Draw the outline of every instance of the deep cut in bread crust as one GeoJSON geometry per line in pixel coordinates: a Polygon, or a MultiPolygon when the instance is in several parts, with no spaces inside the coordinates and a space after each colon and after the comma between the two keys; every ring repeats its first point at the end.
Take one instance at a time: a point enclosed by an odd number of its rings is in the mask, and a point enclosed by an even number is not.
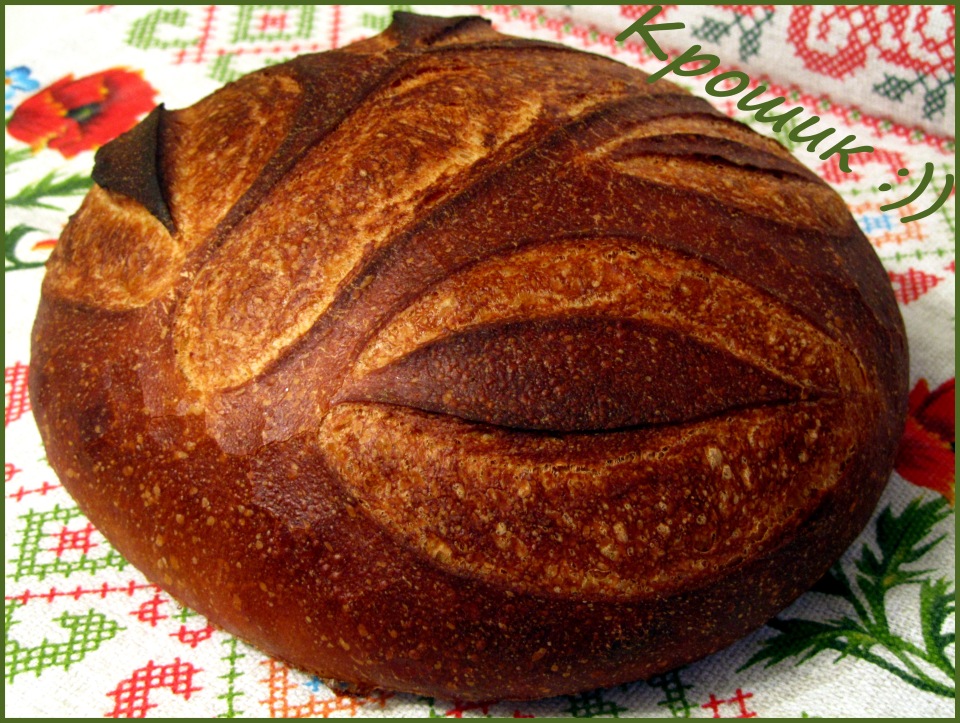
{"type": "Polygon", "coordinates": [[[157,109],[137,128],[99,151],[92,189],[50,257],[33,338],[31,396],[50,462],[83,511],[127,559],[185,604],[268,653],[328,679],[461,699],[535,698],[639,679],[708,655],[763,624],[822,576],[867,522],[889,475],[906,410],[907,356],[902,322],[884,270],[840,198],[778,144],[734,122],[687,92],[608,59],[552,44],[500,35],[479,18],[432,18],[398,13],[391,28],[373,39],[254,72],[184,110],[157,109]]]}

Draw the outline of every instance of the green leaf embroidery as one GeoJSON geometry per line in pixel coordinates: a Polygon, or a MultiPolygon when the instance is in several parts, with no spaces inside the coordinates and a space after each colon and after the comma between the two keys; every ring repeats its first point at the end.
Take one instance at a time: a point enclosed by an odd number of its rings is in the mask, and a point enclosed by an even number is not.
{"type": "Polygon", "coordinates": [[[5,229],[5,271],[38,267],[44,265],[44,262],[26,262],[19,259],[16,254],[16,248],[21,239],[28,233],[32,231],[40,230],[23,224],[19,224],[10,230],[5,229]]]}
{"type": "Polygon", "coordinates": [[[888,505],[876,520],[876,549],[864,542],[854,565],[857,571],[854,586],[838,562],[813,590],[846,602],[853,610],[855,617],[843,616],[833,620],[775,619],[768,624],[778,633],[761,643],[761,647],[739,670],[764,662],[766,668],[795,657],[797,666],[827,650],[839,652],[838,661],[847,656],[856,657],[879,667],[920,689],[955,699],[955,666],[946,655],[946,649],[955,643],[955,633],[944,633],[945,623],[955,611],[954,592],[946,579],[930,580],[930,569],[914,569],[905,567],[919,561],[943,540],[943,534],[932,538],[935,526],[951,514],[945,500],[938,498],[926,502],[918,498],[909,503],[900,515],[894,514],[888,505]],[[920,585],[920,618],[923,647],[892,632],[887,618],[886,596],[894,588],[909,584],[920,585]]]}
{"type": "MultiPolygon", "coordinates": [[[[92,178],[78,173],[64,175],[57,171],[52,171],[38,181],[28,184],[11,196],[5,197],[5,208],[49,209],[56,211],[64,211],[62,207],[52,204],[50,200],[60,197],[82,196],[93,186],[92,178]]],[[[42,261],[27,262],[17,257],[17,245],[28,232],[41,230],[25,224],[19,224],[10,229],[5,228],[5,272],[40,267],[46,263],[42,261]]],[[[5,173],[9,172],[11,167],[32,157],[34,152],[29,148],[5,148],[5,173]]]]}
{"type": "Polygon", "coordinates": [[[33,156],[33,151],[28,147],[26,148],[19,148],[13,149],[9,148],[5,148],[5,172],[13,165],[28,159],[33,156]]]}
{"type": "Polygon", "coordinates": [[[771,646],[753,656],[747,665],[766,659],[768,663],[766,667],[783,661],[791,657],[798,657],[799,662],[803,662],[826,650],[837,650],[843,658],[859,646],[869,648],[870,642],[866,633],[855,623],[847,619],[825,623],[800,619],[786,620],[775,619],[768,624],[781,633],[776,639],[776,646],[771,646]]]}
{"type": "Polygon", "coordinates": [[[921,616],[925,646],[932,656],[935,665],[946,672],[952,673],[954,669],[946,655],[946,647],[955,644],[955,632],[946,634],[942,632],[947,619],[955,612],[955,591],[950,589],[950,585],[946,579],[941,578],[933,582],[925,579],[921,584],[921,616]]]}
{"type": "Polygon", "coordinates": [[[40,200],[50,197],[75,196],[85,194],[92,186],[92,179],[88,176],[73,174],[58,179],[57,171],[52,171],[38,181],[27,185],[13,196],[6,197],[5,202],[6,206],[62,210],[58,207],[40,200]]]}

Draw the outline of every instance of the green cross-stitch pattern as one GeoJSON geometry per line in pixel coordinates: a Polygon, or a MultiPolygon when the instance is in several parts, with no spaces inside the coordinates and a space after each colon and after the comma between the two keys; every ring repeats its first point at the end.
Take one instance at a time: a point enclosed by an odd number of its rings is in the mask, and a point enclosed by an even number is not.
{"type": "Polygon", "coordinates": [[[705,18],[701,27],[694,31],[694,36],[702,40],[707,40],[711,42],[718,42],[720,39],[729,34],[731,24],[721,22],[712,18],[705,18]]]}
{"type": "Polygon", "coordinates": [[[435,699],[432,697],[420,696],[417,700],[422,703],[428,706],[428,718],[439,718],[443,716],[436,712],[435,705],[435,699]]]}
{"type": "Polygon", "coordinates": [[[619,717],[619,713],[628,710],[613,701],[606,700],[604,696],[606,690],[601,689],[566,697],[571,707],[565,710],[574,718],[590,718],[604,716],[619,717]]]}
{"type": "Polygon", "coordinates": [[[188,13],[179,9],[164,10],[158,9],[138,19],[133,22],[127,35],[126,42],[133,47],[145,50],[155,48],[163,49],[180,48],[185,48],[197,45],[199,38],[184,40],[175,38],[165,39],[160,37],[160,26],[169,25],[178,28],[184,28],[189,17],[188,13]]]}
{"type": "Polygon", "coordinates": [[[705,18],[701,26],[693,30],[693,35],[698,39],[716,43],[722,38],[729,34],[735,26],[742,32],[739,42],[739,55],[741,61],[746,61],[760,52],[760,40],[763,30],[763,26],[769,22],[774,15],[774,10],[763,10],[764,16],[758,19],[746,15],[736,14],[733,20],[728,23],[711,18],[705,18]]]}
{"type": "Polygon", "coordinates": [[[768,11],[766,18],[758,23],[752,28],[745,30],[741,38],[740,45],[740,56],[741,60],[746,60],[759,52],[760,46],[760,37],[762,33],[762,24],[773,15],[773,11],[768,11]]]}
{"type": "Polygon", "coordinates": [[[227,702],[227,711],[218,714],[218,718],[233,718],[243,715],[243,711],[235,708],[234,700],[244,695],[242,691],[236,689],[235,683],[243,674],[237,670],[237,662],[246,656],[238,650],[238,639],[231,637],[222,643],[228,648],[228,654],[220,659],[228,662],[229,668],[227,673],[218,677],[227,681],[227,690],[216,697],[227,702]]]}
{"type": "Polygon", "coordinates": [[[178,621],[185,624],[189,619],[194,618],[201,617],[200,614],[184,606],[178,606],[177,612],[172,615],[171,619],[178,621]]]}
{"type": "Polygon", "coordinates": [[[63,507],[56,505],[51,510],[39,512],[32,510],[19,518],[26,523],[16,547],[19,551],[19,556],[9,561],[15,564],[15,570],[6,576],[10,579],[17,581],[27,578],[34,578],[41,581],[51,575],[69,576],[77,571],[93,574],[101,570],[111,568],[118,570],[124,569],[129,563],[105,541],[98,543],[96,555],[85,553],[75,560],[64,559],[50,554],[52,535],[47,526],[53,523],[65,526],[82,515],[77,507],[63,507]]]}
{"type": "Polygon", "coordinates": [[[392,14],[396,11],[412,11],[411,5],[390,5],[388,14],[377,14],[364,12],[361,17],[361,23],[363,27],[379,32],[384,31],[392,21],[392,14]]]}
{"type": "Polygon", "coordinates": [[[238,14],[232,35],[232,42],[276,42],[310,38],[313,29],[314,21],[315,5],[240,5],[238,14]],[[253,27],[255,20],[255,13],[264,12],[286,12],[296,11],[296,25],[290,32],[284,28],[275,32],[270,32],[266,30],[257,30],[253,27]]]}
{"type": "Polygon", "coordinates": [[[907,94],[914,94],[918,89],[923,91],[923,102],[922,111],[924,119],[931,119],[943,115],[946,107],[948,91],[955,81],[955,76],[950,76],[939,79],[927,74],[918,73],[913,81],[884,73],[884,81],[873,86],[875,92],[885,98],[901,103],[907,94]],[[929,83],[933,83],[933,87],[929,87],[929,83]]]}
{"type": "Polygon", "coordinates": [[[885,81],[874,86],[874,90],[886,98],[897,101],[902,101],[907,92],[911,92],[914,84],[901,78],[885,74],[885,81]]]}
{"type": "Polygon", "coordinates": [[[685,692],[693,686],[683,684],[678,669],[664,674],[651,677],[647,682],[650,686],[662,689],[666,699],[658,702],[659,706],[667,707],[673,717],[689,718],[692,707],[687,700],[685,692]]]}
{"type": "Polygon", "coordinates": [[[96,650],[105,642],[115,637],[121,626],[93,609],[82,615],[74,615],[65,612],[55,620],[69,634],[66,641],[52,642],[45,638],[39,645],[27,648],[11,637],[10,630],[18,621],[13,620],[13,612],[23,604],[15,601],[5,601],[5,679],[12,683],[17,675],[32,671],[39,677],[44,670],[54,667],[60,667],[66,670],[72,665],[82,660],[87,654],[96,650]]]}
{"type": "Polygon", "coordinates": [[[942,248],[936,248],[925,250],[917,249],[917,250],[904,253],[898,251],[892,254],[880,256],[881,261],[888,262],[897,262],[910,261],[915,260],[920,261],[935,256],[941,259],[953,259],[954,251],[942,248]]]}

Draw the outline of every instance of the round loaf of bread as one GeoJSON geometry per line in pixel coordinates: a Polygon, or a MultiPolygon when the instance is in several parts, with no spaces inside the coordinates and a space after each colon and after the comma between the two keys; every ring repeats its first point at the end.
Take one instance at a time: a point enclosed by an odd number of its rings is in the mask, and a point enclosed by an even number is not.
{"type": "Polygon", "coordinates": [[[33,338],[31,395],[50,462],[83,511],[126,558],[171,594],[228,631],[299,668],[346,683],[464,699],[536,698],[639,679],[706,656],[758,627],[816,582],[864,527],[888,478],[905,414],[907,364],[903,325],[885,272],[839,196],[776,143],[723,116],[700,98],[606,58],[552,44],[501,36],[479,18],[430,18],[398,13],[390,29],[375,38],[252,73],[184,110],[155,109],[138,127],[98,151],[93,187],[50,257],[33,338]]]}

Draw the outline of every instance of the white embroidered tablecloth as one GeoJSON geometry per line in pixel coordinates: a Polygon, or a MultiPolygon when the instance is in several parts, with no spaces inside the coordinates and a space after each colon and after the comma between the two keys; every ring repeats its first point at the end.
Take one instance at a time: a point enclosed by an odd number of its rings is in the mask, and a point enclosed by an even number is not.
{"type": "MultiPolygon", "coordinates": [[[[88,187],[95,148],[128,128],[156,103],[183,108],[245,72],[304,53],[334,48],[384,30],[395,6],[119,6],[6,6],[5,207],[5,710],[8,716],[200,717],[391,716],[751,717],[756,716],[953,716],[954,705],[954,564],[955,195],[937,201],[954,169],[955,50],[952,6],[664,6],[654,23],[683,22],[685,28],[656,32],[657,43],[673,57],[695,43],[722,61],[711,73],[678,80],[698,94],[715,74],[736,69],[769,86],[762,99],[786,96],[784,110],[799,105],[830,127],[873,147],[873,153],[852,155],[847,173],[835,155],[824,160],[789,137],[792,123],[777,132],[736,106],[737,98],[711,99],[719,108],[783,142],[841,193],[887,269],[907,326],[911,353],[911,414],[896,471],[871,523],[828,578],[763,628],[714,656],[644,682],[540,701],[471,703],[386,693],[360,699],[336,694],[319,681],[269,658],[178,606],[122,559],[83,516],[47,465],[26,394],[30,328],[38,301],[43,262],[88,187]],[[888,206],[913,194],[916,199],[894,210],[888,206]]],[[[621,45],[614,38],[653,6],[412,6],[424,14],[483,14],[502,32],[566,43],[653,72],[662,66],[636,34],[621,45]]]]}

